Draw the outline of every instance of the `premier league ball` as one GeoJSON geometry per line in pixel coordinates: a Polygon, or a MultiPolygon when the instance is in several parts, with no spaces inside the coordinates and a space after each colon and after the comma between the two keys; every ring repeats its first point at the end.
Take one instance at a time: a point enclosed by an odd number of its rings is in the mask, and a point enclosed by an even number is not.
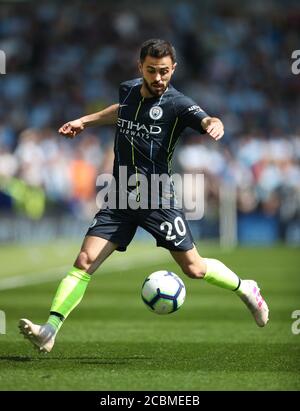
{"type": "Polygon", "coordinates": [[[153,312],[157,314],[169,314],[179,309],[184,302],[186,294],[185,286],[182,280],[175,273],[168,271],[157,271],[148,276],[144,281],[141,292],[142,299],[148,308],[153,312]]]}

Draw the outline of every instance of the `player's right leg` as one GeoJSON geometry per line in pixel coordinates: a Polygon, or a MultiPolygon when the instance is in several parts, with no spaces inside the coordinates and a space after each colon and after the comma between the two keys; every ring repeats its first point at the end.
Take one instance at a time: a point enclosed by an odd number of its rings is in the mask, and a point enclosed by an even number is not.
{"type": "Polygon", "coordinates": [[[73,267],[61,282],[54,297],[50,311],[50,315],[46,324],[42,325],[33,324],[29,319],[20,319],[19,324],[20,332],[39,350],[45,352],[50,352],[54,344],[56,335],[64,321],[73,309],[79,304],[83,297],[92,274],[118,246],[117,244],[100,237],[92,236],[86,236],[84,240],[80,251],[76,259],[73,267]]]}
{"type": "Polygon", "coordinates": [[[88,230],[80,251],[76,259],[73,267],[61,282],[54,297],[50,311],[50,315],[46,324],[39,326],[26,319],[21,319],[19,323],[19,327],[22,334],[32,342],[32,344],[42,351],[48,352],[52,349],[56,335],[64,321],[70,313],[81,301],[93,273],[114,250],[125,251],[127,246],[131,241],[137,229],[137,222],[133,215],[125,210],[121,210],[101,209],[96,215],[88,230]]]}
{"type": "Polygon", "coordinates": [[[125,251],[127,246],[131,241],[135,233],[137,226],[136,219],[129,213],[125,210],[118,210],[102,209],[96,215],[93,222],[89,228],[80,251],[76,259],[73,267],[61,282],[52,303],[50,314],[47,323],[41,326],[33,323],[26,319],[20,319],[19,326],[21,333],[42,351],[48,352],[52,349],[56,335],[64,321],[70,313],[79,303],[82,299],[92,274],[106,259],[114,250],[125,251]]]}

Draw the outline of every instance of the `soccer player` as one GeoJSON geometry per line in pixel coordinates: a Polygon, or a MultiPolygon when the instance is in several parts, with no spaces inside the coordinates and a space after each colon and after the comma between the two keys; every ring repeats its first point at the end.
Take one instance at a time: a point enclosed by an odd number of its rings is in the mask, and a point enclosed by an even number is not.
{"type": "MultiPolygon", "coordinates": [[[[119,91],[119,103],[114,104],[103,110],[66,123],[59,129],[59,133],[68,138],[73,138],[89,126],[98,125],[116,125],[114,149],[115,155],[113,173],[116,183],[121,181],[120,169],[126,166],[128,175],[135,180],[135,188],[117,188],[115,192],[118,199],[125,195],[128,200],[133,198],[137,203],[141,200],[139,191],[141,174],[151,180],[151,175],[170,174],[170,165],[177,140],[184,129],[190,127],[201,133],[205,133],[215,140],[221,139],[224,133],[223,123],[219,118],[211,117],[200,108],[198,104],[175,89],[169,82],[176,68],[176,57],[174,48],[169,42],[158,39],[151,39],[142,44],[138,66],[141,77],[121,84],[119,91]]],[[[53,347],[57,333],[65,320],[82,299],[93,273],[115,250],[124,251],[132,239],[139,225],[154,236],[158,245],[167,248],[184,273],[191,278],[204,280],[209,283],[234,292],[246,305],[252,314],[257,325],[262,327],[267,324],[269,311],[256,282],[252,280],[243,280],[220,261],[214,259],[201,257],[198,253],[182,209],[176,206],[176,198],[172,184],[167,188],[158,189],[155,196],[158,200],[158,207],[140,208],[133,209],[118,206],[101,208],[87,232],[80,251],[72,267],[60,284],[54,297],[47,322],[42,325],[37,325],[26,319],[20,319],[19,324],[20,331],[35,347],[44,352],[50,352],[53,347]],[[171,206],[166,208],[161,206],[167,198],[171,206]]]]}

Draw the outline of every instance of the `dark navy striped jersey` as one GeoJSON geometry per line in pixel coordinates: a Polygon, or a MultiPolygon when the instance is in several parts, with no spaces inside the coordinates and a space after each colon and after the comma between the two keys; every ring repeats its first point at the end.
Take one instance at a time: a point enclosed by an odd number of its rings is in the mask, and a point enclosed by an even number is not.
{"type": "Polygon", "coordinates": [[[185,128],[190,127],[201,133],[205,133],[201,125],[201,120],[208,116],[191,98],[185,96],[170,85],[162,95],[158,97],[143,98],[141,94],[142,78],[121,83],[119,91],[119,108],[114,148],[115,156],[113,174],[118,182],[119,176],[119,166],[127,166],[128,177],[132,175],[142,174],[148,177],[152,174],[170,174],[172,158],[176,144],[180,135],[185,128]]]}

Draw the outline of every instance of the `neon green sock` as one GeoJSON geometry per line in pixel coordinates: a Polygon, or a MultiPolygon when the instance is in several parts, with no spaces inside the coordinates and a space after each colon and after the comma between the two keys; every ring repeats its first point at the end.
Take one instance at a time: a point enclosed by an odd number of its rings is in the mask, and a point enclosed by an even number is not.
{"type": "Polygon", "coordinates": [[[58,288],[55,296],[53,300],[51,308],[49,317],[47,323],[52,325],[55,328],[56,332],[59,330],[63,322],[68,316],[73,309],[79,304],[82,299],[85,292],[88,284],[91,278],[91,276],[82,270],[75,267],[73,267],[69,272],[66,277],[62,280],[58,288]]]}
{"type": "Polygon", "coordinates": [[[56,314],[50,314],[50,315],[47,321],[47,324],[51,324],[53,327],[55,331],[55,333],[57,333],[61,327],[63,323],[64,319],[64,317],[61,317],[56,314]]]}
{"type": "Polygon", "coordinates": [[[209,283],[218,286],[222,288],[227,289],[234,291],[238,290],[241,283],[241,279],[232,271],[220,261],[215,259],[204,258],[207,266],[207,270],[204,279],[209,283]]]}

